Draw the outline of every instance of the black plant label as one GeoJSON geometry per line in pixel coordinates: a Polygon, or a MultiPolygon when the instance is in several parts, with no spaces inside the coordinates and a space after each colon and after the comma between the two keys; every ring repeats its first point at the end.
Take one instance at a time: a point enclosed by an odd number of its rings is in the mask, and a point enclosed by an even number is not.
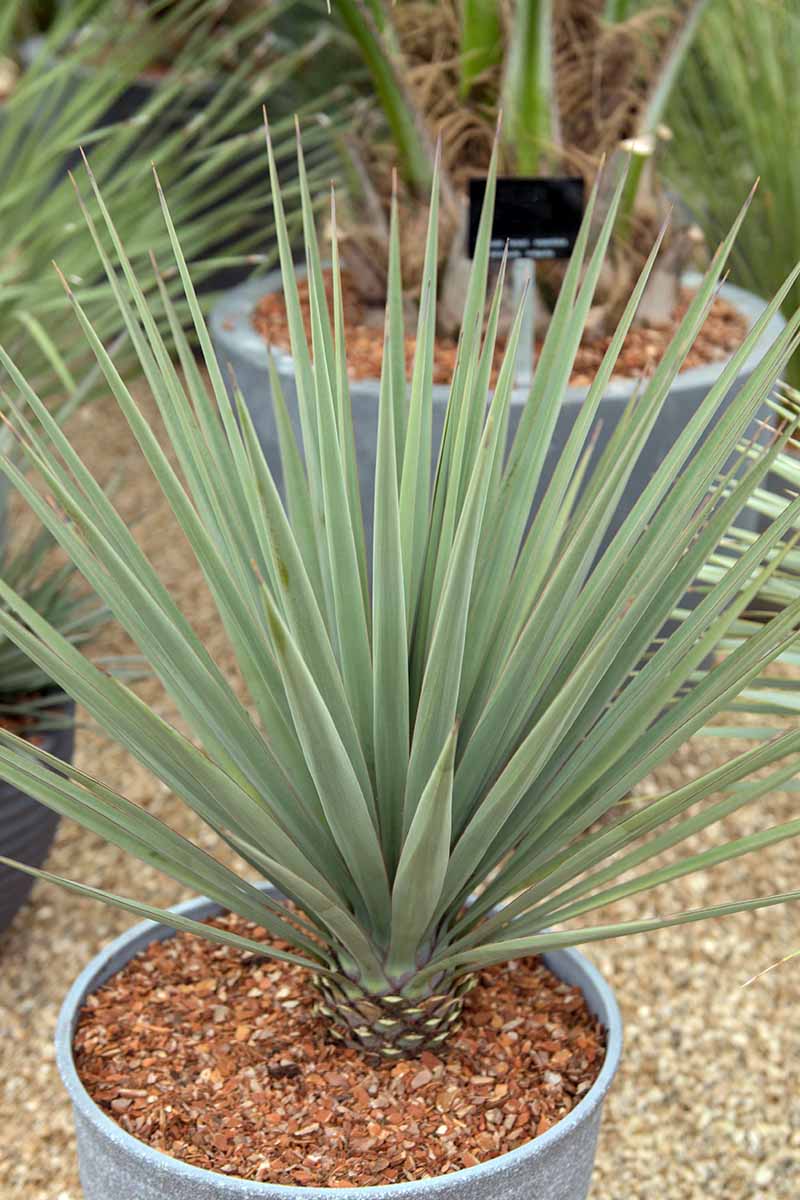
{"type": "MultiPolygon", "coordinates": [[[[583,181],[580,177],[542,178],[501,177],[497,179],[490,248],[491,258],[501,258],[507,243],[510,259],[528,258],[536,260],[569,258],[574,247],[583,214],[583,181]]],[[[469,217],[468,254],[473,258],[486,186],[486,178],[472,178],[469,185],[469,217]]]]}

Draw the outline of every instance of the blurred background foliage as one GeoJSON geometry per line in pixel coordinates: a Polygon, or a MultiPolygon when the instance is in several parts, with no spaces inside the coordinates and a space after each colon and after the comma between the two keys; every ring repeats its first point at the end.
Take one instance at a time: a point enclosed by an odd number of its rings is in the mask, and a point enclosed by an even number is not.
{"type": "MultiPolygon", "coordinates": [[[[65,396],[88,390],[69,305],[51,264],[55,261],[108,343],[120,335],[120,322],[107,303],[107,289],[68,176],[84,149],[136,269],[149,277],[148,293],[157,309],[157,282],[148,260],[167,266],[168,239],[156,199],[151,164],[156,166],[189,259],[195,283],[209,293],[272,259],[271,214],[263,154],[262,103],[270,106],[279,153],[286,159],[294,140],[293,116],[308,117],[309,166],[315,182],[328,179],[336,167],[327,128],[311,116],[323,110],[334,121],[344,92],[322,93],[334,69],[325,52],[329,34],[321,23],[309,38],[307,24],[294,25],[291,3],[237,5],[235,20],[218,0],[164,0],[147,4],[97,0],[31,5],[11,0],[0,14],[0,179],[0,340],[40,390],[65,396]]],[[[168,291],[181,305],[174,270],[164,270],[168,291]]],[[[97,217],[97,208],[84,187],[89,215],[97,217]]],[[[298,214],[290,209],[290,226],[297,227],[298,214]]]]}
{"type": "MultiPolygon", "coordinates": [[[[714,0],[705,16],[666,115],[672,132],[666,168],[670,181],[688,205],[713,244],[726,232],[755,178],[759,180],[750,215],[743,226],[732,255],[732,279],[762,296],[773,295],[800,254],[800,0],[714,0]]],[[[800,386],[800,356],[795,353],[787,376],[795,387],[800,386]]],[[[783,308],[787,315],[800,305],[800,285],[795,285],[783,308]]]]}

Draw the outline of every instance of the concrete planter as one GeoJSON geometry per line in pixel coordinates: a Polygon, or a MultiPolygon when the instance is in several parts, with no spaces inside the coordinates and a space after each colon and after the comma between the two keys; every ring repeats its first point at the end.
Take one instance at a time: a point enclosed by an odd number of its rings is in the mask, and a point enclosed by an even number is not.
{"type": "MultiPolygon", "coordinates": [[[[269,390],[267,345],[252,326],[252,313],[259,299],[267,292],[281,289],[280,272],[274,272],[235,288],[220,299],[211,311],[210,326],[215,351],[227,379],[227,363],[232,367],[273,471],[280,478],[278,443],[269,390]]],[[[680,373],[654,429],[637,462],[609,532],[613,536],[674,441],[723,370],[725,359],[680,373]]],[[[351,381],[351,395],[358,462],[368,546],[371,542],[378,404],[378,381],[351,381]]],[[[586,395],[587,388],[567,389],[546,460],[538,496],[542,495],[586,395]]],[[[637,384],[633,379],[612,379],[598,411],[598,421],[602,422],[596,454],[603,450],[637,384]]],[[[293,361],[289,353],[273,352],[296,434],[300,438],[293,361]]],[[[766,307],[765,302],[742,289],[726,284],[719,293],[742,312],[750,329],[766,307]]],[[[765,350],[786,324],[779,314],[774,316],[730,393],[731,399],[756,367],[765,350]]],[[[449,390],[444,384],[433,388],[433,448],[438,450],[449,390]]],[[[513,394],[509,424],[510,436],[516,431],[528,391],[520,390],[513,394]]],[[[686,283],[698,282],[689,277],[686,283]]]]}
{"type": "MultiPolygon", "coordinates": [[[[299,1200],[304,1196],[343,1200],[534,1200],[586,1200],[595,1154],[603,1101],[618,1066],[622,1045],[621,1019],[613,993],[596,969],[574,949],[543,955],[545,963],[564,981],[581,988],[589,1008],[608,1030],[607,1056],[598,1079],[570,1115],[534,1141],[483,1164],[433,1179],[390,1186],[348,1189],[299,1188],[245,1181],[191,1166],[148,1146],[121,1129],[90,1099],[76,1072],[72,1052],[72,1039],[83,1001],[148,944],[173,935],[166,927],[145,921],[105,948],[79,976],[62,1006],[56,1036],[57,1062],[74,1107],[81,1181],[86,1200],[226,1200],[299,1200]]],[[[181,905],[176,910],[200,920],[218,914],[219,906],[201,898],[181,905]]]]}
{"type": "MultiPolygon", "coordinates": [[[[4,781],[0,786],[0,854],[34,867],[42,866],[50,849],[59,821],[58,814],[4,781]]],[[[26,901],[35,882],[33,878],[15,869],[0,865],[0,933],[7,928],[18,911],[26,901]]],[[[71,722],[67,727],[44,732],[41,736],[41,747],[66,762],[71,762],[74,748],[74,726],[71,722]]],[[[65,700],[64,709],[72,722],[74,716],[74,702],[65,700]]]]}

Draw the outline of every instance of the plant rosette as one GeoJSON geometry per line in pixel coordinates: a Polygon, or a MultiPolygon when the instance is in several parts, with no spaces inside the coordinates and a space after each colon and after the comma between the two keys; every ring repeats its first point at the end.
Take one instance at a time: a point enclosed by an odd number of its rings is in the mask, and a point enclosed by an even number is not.
{"type": "MultiPolygon", "coordinates": [[[[96,956],[74,983],[62,1007],[56,1034],[57,1064],[73,1105],[77,1136],[80,1174],[86,1200],[218,1200],[288,1199],[296,1194],[347,1197],[395,1197],[405,1200],[437,1200],[448,1196],[466,1200],[521,1200],[535,1192],[538,1200],[582,1200],[588,1195],[604,1100],[618,1067],[622,1048],[622,1022],[614,994],[597,969],[578,950],[560,950],[541,956],[544,963],[560,981],[581,990],[588,1009],[606,1031],[606,1049],[603,1063],[593,1084],[567,1115],[545,1132],[510,1151],[445,1175],[379,1186],[354,1187],[295,1187],[243,1179],[197,1167],[160,1151],[124,1130],[90,1097],[76,1066],[72,1040],[87,999],[155,941],[173,936],[172,929],[146,921],[119,937],[96,956]]],[[[179,904],[173,911],[200,921],[219,915],[220,906],[202,898],[179,904]]],[[[262,1041],[265,1055],[270,1047],[262,1041]]]]}

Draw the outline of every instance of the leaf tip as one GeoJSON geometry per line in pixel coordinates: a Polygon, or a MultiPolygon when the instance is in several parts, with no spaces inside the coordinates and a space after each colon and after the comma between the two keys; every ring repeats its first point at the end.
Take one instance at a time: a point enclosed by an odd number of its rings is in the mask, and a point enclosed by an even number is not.
{"type": "Polygon", "coordinates": [[[63,272],[55,260],[51,260],[51,264],[61,282],[64,289],[70,299],[73,300],[74,296],[71,286],[63,272]]]}

